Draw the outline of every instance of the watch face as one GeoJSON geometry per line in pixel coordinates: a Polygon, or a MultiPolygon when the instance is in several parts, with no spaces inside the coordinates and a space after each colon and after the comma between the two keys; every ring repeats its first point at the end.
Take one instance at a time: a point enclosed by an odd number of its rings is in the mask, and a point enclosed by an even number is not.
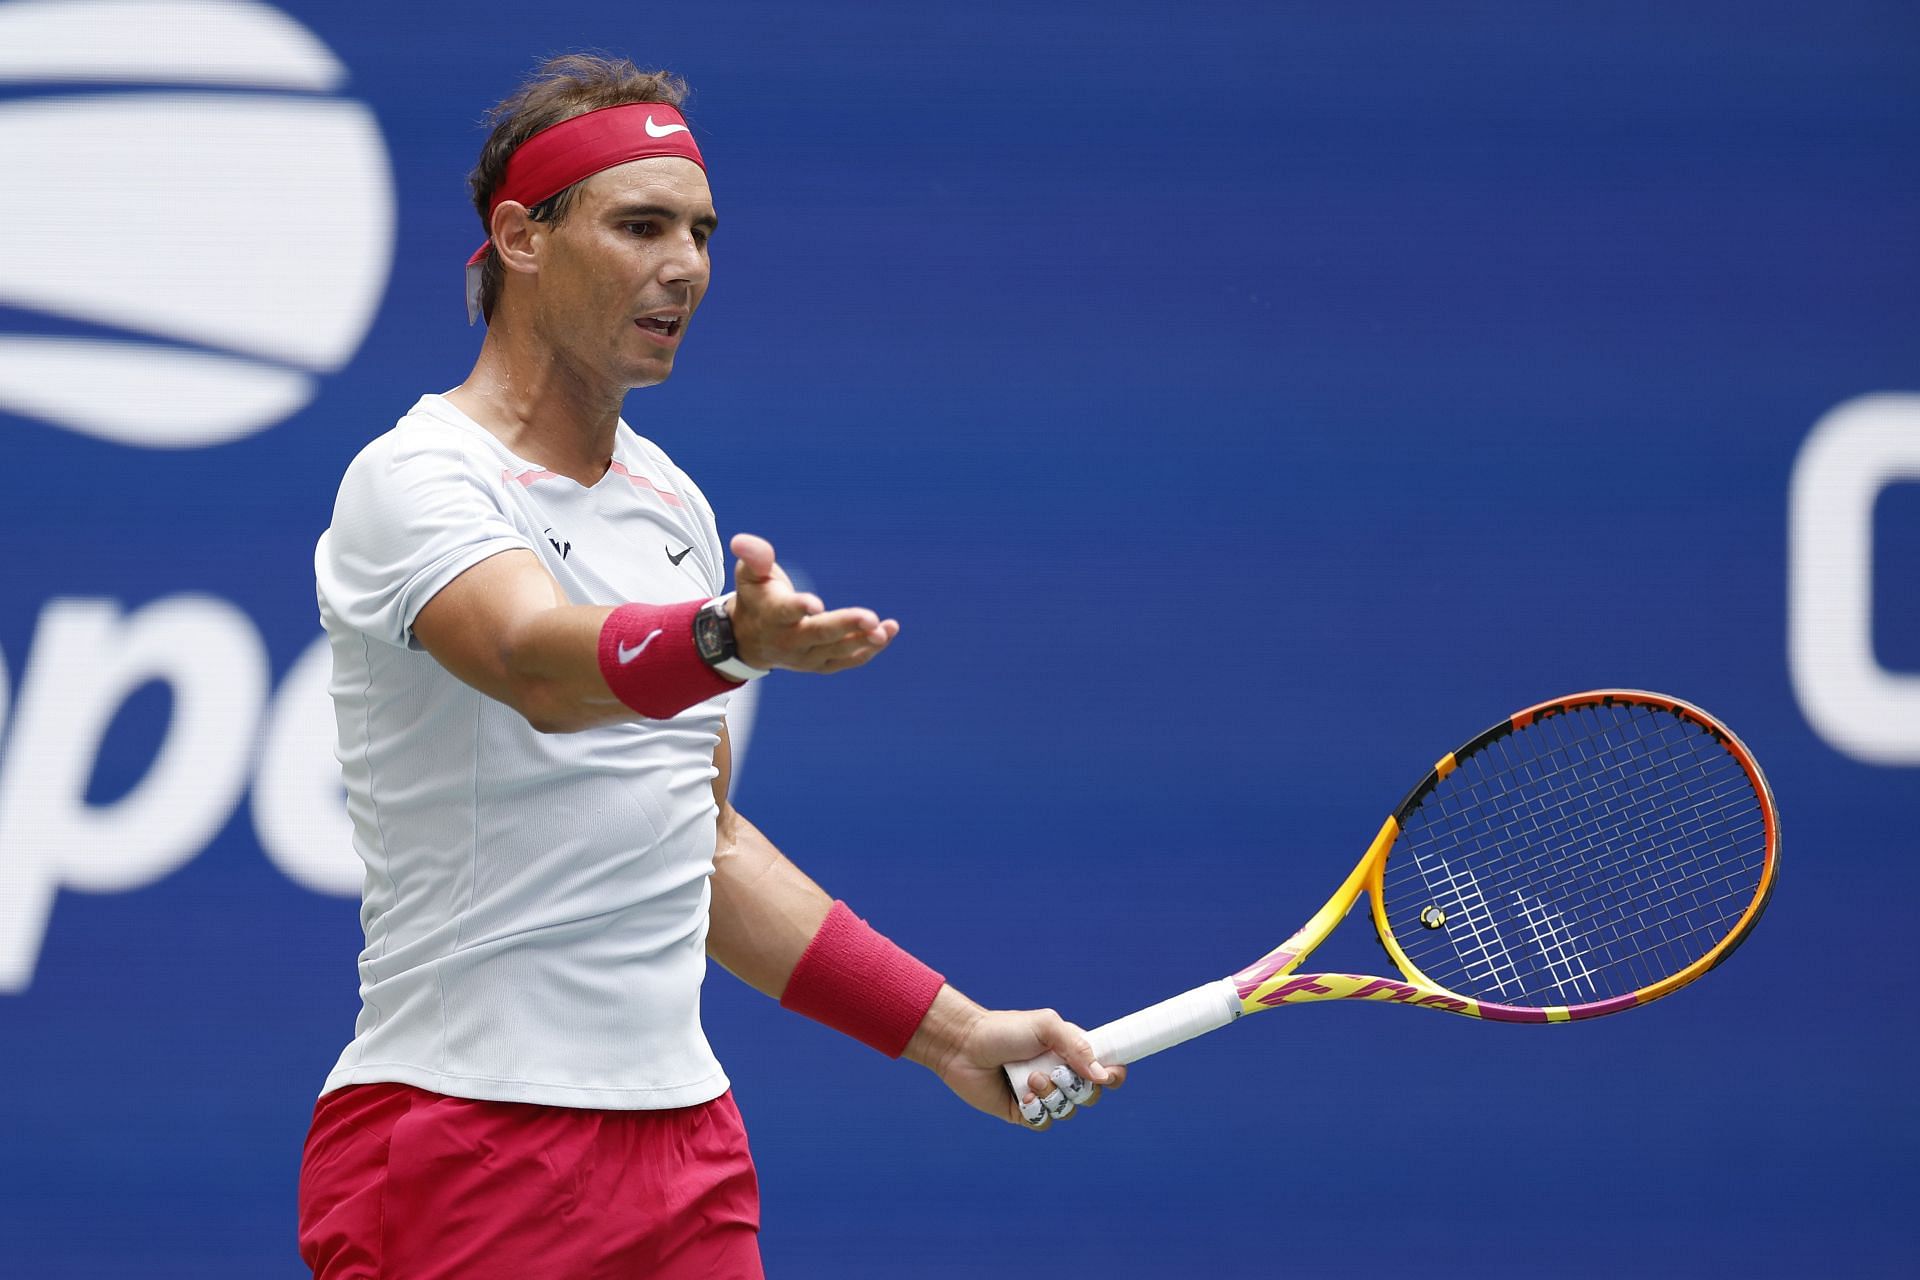
{"type": "Polygon", "coordinates": [[[702,659],[710,664],[722,661],[731,656],[731,637],[727,634],[726,619],[722,616],[710,611],[703,610],[695,616],[694,635],[696,647],[702,659]]]}

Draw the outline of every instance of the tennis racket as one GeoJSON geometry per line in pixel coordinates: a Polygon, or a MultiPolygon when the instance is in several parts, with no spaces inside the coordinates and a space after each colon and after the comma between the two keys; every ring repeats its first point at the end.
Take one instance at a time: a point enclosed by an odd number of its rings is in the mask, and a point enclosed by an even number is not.
{"type": "MultiPolygon", "coordinates": [[[[1130,1063],[1259,1011],[1312,1001],[1368,999],[1504,1022],[1573,1022],[1644,1005],[1692,982],[1727,958],[1758,922],[1774,883],[1780,829],[1771,790],[1753,755],[1725,726],[1697,707],[1660,694],[1604,689],[1538,704],[1487,730],[1438,762],[1387,819],[1364,856],[1327,903],[1287,941],[1242,970],[1090,1031],[1096,1058],[1109,1065],[1130,1063]],[[1399,976],[1296,972],[1364,893],[1371,899],[1372,923],[1399,976]]],[[[1026,1096],[1030,1071],[1050,1072],[1061,1060],[1052,1054],[1006,1068],[1017,1098],[1026,1096]]]]}

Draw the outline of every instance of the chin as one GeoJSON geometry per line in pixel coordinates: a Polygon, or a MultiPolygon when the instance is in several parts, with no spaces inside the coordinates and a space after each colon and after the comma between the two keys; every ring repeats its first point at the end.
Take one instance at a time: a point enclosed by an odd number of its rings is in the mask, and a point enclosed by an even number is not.
{"type": "Polygon", "coordinates": [[[667,380],[673,370],[670,363],[663,367],[655,362],[630,370],[625,380],[629,389],[639,389],[660,384],[667,380]]]}

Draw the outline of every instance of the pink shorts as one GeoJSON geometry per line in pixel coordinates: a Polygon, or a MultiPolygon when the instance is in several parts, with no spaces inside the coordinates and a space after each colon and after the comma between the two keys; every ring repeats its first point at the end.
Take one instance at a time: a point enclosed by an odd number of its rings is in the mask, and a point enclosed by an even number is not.
{"type": "Polygon", "coordinates": [[[469,1100],[394,1083],[343,1088],[319,1099],[305,1148],[299,1195],[299,1245],[317,1280],[592,1280],[637,1277],[761,1280],[758,1185],[743,1125],[730,1093],[700,1106],[664,1111],[608,1111],[469,1100]]]}

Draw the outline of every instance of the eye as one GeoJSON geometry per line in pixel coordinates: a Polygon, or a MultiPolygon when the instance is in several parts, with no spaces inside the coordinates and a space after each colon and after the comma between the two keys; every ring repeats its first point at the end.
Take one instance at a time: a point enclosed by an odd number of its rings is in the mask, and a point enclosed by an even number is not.
{"type": "Polygon", "coordinates": [[[646,236],[654,234],[656,227],[652,221],[632,221],[623,224],[623,230],[639,236],[646,236]]]}

